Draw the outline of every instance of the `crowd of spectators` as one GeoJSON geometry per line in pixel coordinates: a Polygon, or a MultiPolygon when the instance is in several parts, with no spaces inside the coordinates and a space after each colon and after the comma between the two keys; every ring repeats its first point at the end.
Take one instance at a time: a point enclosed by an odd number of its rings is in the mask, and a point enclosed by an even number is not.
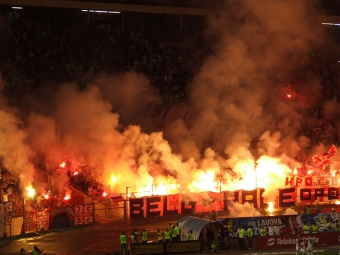
{"type": "MultiPolygon", "coordinates": [[[[1,36],[5,39],[1,42],[0,56],[1,58],[0,69],[3,77],[7,84],[5,92],[7,97],[18,100],[21,96],[35,91],[47,84],[51,86],[66,82],[75,82],[83,88],[93,75],[104,72],[111,73],[121,73],[129,71],[144,73],[149,79],[151,84],[161,96],[165,107],[170,107],[186,100],[186,86],[197,72],[209,50],[203,39],[202,32],[204,26],[200,25],[204,18],[197,18],[195,29],[181,29],[178,23],[170,22],[147,22],[148,25],[122,24],[120,19],[105,20],[101,19],[92,21],[72,19],[65,19],[66,15],[42,16],[33,16],[23,18],[19,15],[12,15],[11,18],[2,18],[1,36]]],[[[318,121],[312,123],[306,122],[301,132],[311,139],[313,145],[322,142],[326,144],[338,144],[338,137],[336,129],[336,116],[332,119],[320,122],[323,104],[326,100],[339,98],[339,68],[336,54],[331,49],[329,44],[313,51],[309,65],[302,69],[296,70],[292,84],[285,87],[286,91],[294,91],[301,106],[308,109],[308,115],[318,121]],[[323,87],[318,98],[307,93],[308,82],[304,81],[308,73],[313,73],[321,82],[323,87]]]]}
{"type": "MultiPolygon", "coordinates": [[[[186,100],[186,86],[197,72],[209,50],[203,39],[202,32],[204,26],[198,25],[192,30],[181,29],[179,24],[156,23],[152,22],[146,26],[134,26],[124,25],[116,20],[94,20],[90,22],[74,19],[65,19],[64,15],[37,17],[31,16],[28,20],[19,15],[15,15],[10,18],[3,16],[0,20],[0,34],[3,39],[1,43],[0,56],[2,60],[0,64],[1,73],[7,84],[4,92],[8,98],[15,99],[39,89],[44,86],[69,82],[75,82],[81,87],[86,86],[86,74],[94,75],[103,72],[111,73],[140,72],[146,75],[149,79],[151,84],[162,97],[165,107],[170,107],[186,100]]],[[[315,144],[320,141],[338,144],[335,119],[323,121],[319,121],[322,104],[325,100],[333,99],[337,100],[340,96],[338,83],[339,69],[338,62],[333,59],[337,56],[327,51],[325,55],[320,47],[313,53],[308,69],[319,77],[323,87],[318,107],[309,109],[317,121],[303,129],[304,134],[311,139],[315,144]]],[[[308,102],[312,99],[301,90],[297,81],[289,90],[296,90],[299,96],[297,100],[301,102],[302,107],[309,108],[308,102]]],[[[91,178],[84,178],[79,174],[75,183],[81,185],[80,189],[84,191],[91,186],[95,191],[98,187],[91,178]]]]}
{"type": "Polygon", "coordinates": [[[185,100],[185,86],[194,73],[199,61],[202,61],[204,53],[199,33],[188,33],[175,26],[168,28],[156,23],[150,24],[146,29],[134,27],[124,28],[117,22],[101,20],[88,23],[84,21],[64,20],[62,16],[51,18],[24,20],[19,16],[13,18],[9,23],[10,27],[9,38],[2,53],[3,60],[1,66],[2,73],[8,84],[6,92],[9,97],[17,97],[37,89],[46,84],[50,85],[67,82],[77,82],[82,88],[88,80],[83,79],[86,74],[97,74],[102,72],[117,73],[132,71],[144,73],[163,98],[167,107],[185,100]],[[190,58],[193,54],[196,58],[190,58]],[[186,43],[190,39],[190,44],[186,43]]]}

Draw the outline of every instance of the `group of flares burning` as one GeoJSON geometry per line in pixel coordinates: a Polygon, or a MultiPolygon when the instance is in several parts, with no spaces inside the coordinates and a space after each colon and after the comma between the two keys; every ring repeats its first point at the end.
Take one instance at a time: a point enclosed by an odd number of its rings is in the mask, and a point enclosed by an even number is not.
{"type": "MultiPolygon", "coordinates": [[[[224,171],[223,175],[221,169],[216,169],[198,170],[191,176],[191,180],[184,185],[176,182],[176,179],[168,176],[161,179],[163,183],[150,182],[149,184],[131,187],[126,187],[126,191],[120,190],[120,192],[125,198],[129,198],[132,194],[135,197],[140,197],[158,195],[163,195],[184,193],[217,192],[240,190],[253,190],[259,188],[264,188],[265,190],[266,203],[268,204],[268,212],[274,211],[275,198],[278,188],[283,187],[286,177],[291,177],[320,176],[330,178],[330,182],[334,185],[340,185],[340,176],[338,170],[329,170],[327,175],[321,175],[319,168],[311,167],[307,172],[303,173],[296,167],[292,169],[289,165],[283,164],[279,158],[265,156],[261,156],[256,163],[252,161],[240,161],[235,167],[242,169],[242,177],[239,172],[236,173],[230,168],[224,171]]],[[[123,173],[110,175],[106,181],[102,183],[103,189],[101,196],[105,197],[118,192],[114,188],[121,180],[125,178],[123,173]]],[[[68,169],[65,161],[57,167],[59,174],[65,174],[67,170],[74,176],[82,172],[80,168],[74,169],[68,169]]],[[[31,185],[26,188],[27,197],[37,197],[36,191],[31,185]]],[[[44,192],[40,195],[45,199],[51,198],[51,192],[44,192]]],[[[68,191],[65,191],[63,200],[69,200],[72,194],[68,191]]],[[[337,205],[340,201],[335,201],[337,205]]]]}

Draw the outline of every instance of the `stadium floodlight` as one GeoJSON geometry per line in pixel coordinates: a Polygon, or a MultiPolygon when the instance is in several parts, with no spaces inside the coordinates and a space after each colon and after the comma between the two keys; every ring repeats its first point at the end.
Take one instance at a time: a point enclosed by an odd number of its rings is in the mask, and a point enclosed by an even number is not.
{"type": "Polygon", "coordinates": [[[84,12],[88,12],[103,13],[115,14],[119,14],[122,12],[117,11],[113,11],[99,10],[91,10],[83,9],[80,11],[84,12]]]}

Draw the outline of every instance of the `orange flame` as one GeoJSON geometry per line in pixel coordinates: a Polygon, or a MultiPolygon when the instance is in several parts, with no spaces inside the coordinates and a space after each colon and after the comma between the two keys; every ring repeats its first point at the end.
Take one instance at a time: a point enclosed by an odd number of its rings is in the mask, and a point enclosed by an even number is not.
{"type": "Polygon", "coordinates": [[[31,198],[33,198],[35,194],[35,190],[32,186],[28,186],[26,189],[27,193],[27,196],[31,198]]]}
{"type": "Polygon", "coordinates": [[[271,213],[274,211],[274,203],[272,202],[268,202],[268,212],[271,213]]]}

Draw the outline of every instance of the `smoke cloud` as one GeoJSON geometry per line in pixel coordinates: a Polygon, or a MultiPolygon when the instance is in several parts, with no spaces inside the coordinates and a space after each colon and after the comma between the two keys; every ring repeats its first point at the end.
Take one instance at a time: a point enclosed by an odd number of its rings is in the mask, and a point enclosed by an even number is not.
{"type": "MultiPolygon", "coordinates": [[[[0,101],[0,155],[3,165],[19,176],[24,186],[32,183],[34,168],[32,158],[42,154],[45,165],[56,167],[64,161],[71,161],[73,170],[90,166],[96,178],[109,186],[111,192],[123,193],[128,186],[131,191],[156,192],[164,188],[168,193],[204,190],[218,191],[220,183],[222,190],[232,190],[243,188],[266,187],[265,200],[274,203],[277,186],[282,183],[282,178],[293,170],[288,167],[302,151],[309,149],[310,141],[300,133],[304,117],[303,112],[296,103],[279,98],[280,90],[290,79],[293,73],[306,65],[311,48],[324,33],[315,23],[315,13],[310,2],[289,0],[265,0],[263,1],[232,1],[224,8],[208,17],[207,28],[205,35],[208,44],[214,45],[213,51],[206,59],[188,89],[189,102],[196,110],[190,126],[179,120],[169,123],[163,132],[154,121],[150,110],[160,105],[161,100],[144,75],[136,73],[101,75],[91,80],[85,88],[81,89],[75,84],[63,84],[43,92],[44,98],[30,96],[16,109],[9,106],[4,99],[0,101]]],[[[329,116],[337,108],[333,102],[324,107],[325,115],[329,116]]],[[[308,80],[313,80],[313,90],[317,92],[321,87],[316,77],[309,76],[308,80]]],[[[246,206],[245,211],[254,210],[246,206]]]]}

